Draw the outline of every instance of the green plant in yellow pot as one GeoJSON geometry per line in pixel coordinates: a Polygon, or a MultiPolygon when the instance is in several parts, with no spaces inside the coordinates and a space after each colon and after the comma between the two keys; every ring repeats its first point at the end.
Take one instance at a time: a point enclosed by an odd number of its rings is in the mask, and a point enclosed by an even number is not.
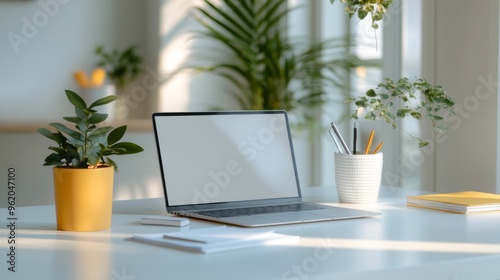
{"type": "Polygon", "coordinates": [[[62,123],[50,123],[51,127],[56,128],[55,133],[45,128],[38,128],[38,132],[49,139],[54,141],[57,145],[48,147],[52,152],[44,161],[44,166],[53,166],[54,186],[57,223],[58,230],[77,231],[93,231],[109,229],[111,225],[112,201],[114,172],[117,171],[117,164],[108,157],[115,155],[124,155],[142,152],[143,148],[136,144],[128,142],[119,142],[125,134],[127,127],[126,125],[115,128],[111,126],[98,125],[106,120],[109,115],[96,112],[95,108],[112,102],[116,100],[116,96],[108,96],[95,101],[89,105],[75,92],[66,89],[66,96],[75,108],[75,116],[62,118],[67,122],[74,125],[74,129],[62,123]]]}

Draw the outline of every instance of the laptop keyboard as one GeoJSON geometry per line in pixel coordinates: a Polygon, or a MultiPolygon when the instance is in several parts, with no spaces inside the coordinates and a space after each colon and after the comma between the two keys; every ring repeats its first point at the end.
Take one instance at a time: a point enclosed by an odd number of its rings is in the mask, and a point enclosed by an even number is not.
{"type": "Polygon", "coordinates": [[[197,214],[203,215],[216,218],[233,217],[254,215],[263,214],[278,213],[293,212],[315,210],[324,208],[319,205],[305,204],[299,203],[294,204],[277,205],[269,206],[249,207],[243,208],[225,209],[217,210],[198,211],[197,214]]]}

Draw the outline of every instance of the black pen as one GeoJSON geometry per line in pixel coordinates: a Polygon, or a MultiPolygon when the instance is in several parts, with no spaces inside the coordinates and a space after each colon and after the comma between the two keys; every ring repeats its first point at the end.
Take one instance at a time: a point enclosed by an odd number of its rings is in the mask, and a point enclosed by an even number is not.
{"type": "Polygon", "coordinates": [[[354,122],[353,137],[353,154],[356,154],[356,149],[357,135],[357,131],[356,122],[354,122]]]}

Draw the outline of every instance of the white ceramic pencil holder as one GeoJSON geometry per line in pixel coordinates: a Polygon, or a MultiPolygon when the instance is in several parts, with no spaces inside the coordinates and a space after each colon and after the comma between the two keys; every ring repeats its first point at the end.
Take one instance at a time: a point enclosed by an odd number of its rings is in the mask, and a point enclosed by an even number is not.
{"type": "Polygon", "coordinates": [[[335,180],[339,201],[343,203],[372,203],[377,202],[380,188],[383,165],[383,153],[369,154],[368,155],[362,154],[351,155],[340,153],[335,153],[334,157],[335,165],[335,180]]]}

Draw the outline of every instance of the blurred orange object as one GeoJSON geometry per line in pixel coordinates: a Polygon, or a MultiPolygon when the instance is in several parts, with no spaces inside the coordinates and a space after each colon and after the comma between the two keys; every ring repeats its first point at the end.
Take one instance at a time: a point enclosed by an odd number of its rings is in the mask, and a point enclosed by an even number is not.
{"type": "Polygon", "coordinates": [[[91,76],[91,80],[90,82],[91,86],[96,87],[101,87],[104,83],[104,81],[106,77],[106,73],[104,69],[102,68],[98,68],[94,69],[91,76]]]}
{"type": "Polygon", "coordinates": [[[73,73],[73,75],[75,80],[80,87],[85,88],[90,86],[90,83],[85,73],[81,70],[78,70],[73,73]]]}

